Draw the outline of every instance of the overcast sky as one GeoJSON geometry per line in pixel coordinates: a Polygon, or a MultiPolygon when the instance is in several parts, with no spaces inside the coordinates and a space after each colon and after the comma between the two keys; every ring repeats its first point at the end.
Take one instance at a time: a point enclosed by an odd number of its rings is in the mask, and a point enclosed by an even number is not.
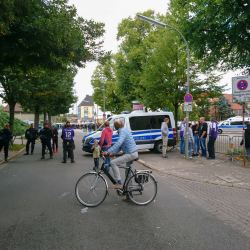
{"type": "MultiPolygon", "coordinates": [[[[104,36],[104,48],[107,52],[112,50],[112,53],[116,53],[118,44],[116,37],[118,24],[125,18],[131,17],[135,17],[136,13],[145,11],[149,9],[155,10],[156,13],[165,14],[167,9],[168,0],[128,0],[124,1],[118,0],[69,0],[69,5],[74,5],[77,9],[79,15],[86,19],[93,19],[96,21],[105,23],[105,28],[106,32],[104,36]]],[[[96,62],[87,63],[87,67],[83,69],[79,69],[78,73],[75,78],[76,86],[75,84],[75,89],[77,92],[78,100],[77,105],[81,102],[87,94],[92,96],[93,92],[93,89],[90,82],[91,80],[91,76],[97,65],[96,62]]],[[[231,72],[225,76],[221,82],[222,83],[228,83],[231,89],[231,77],[236,76],[236,73],[231,72]]]]}

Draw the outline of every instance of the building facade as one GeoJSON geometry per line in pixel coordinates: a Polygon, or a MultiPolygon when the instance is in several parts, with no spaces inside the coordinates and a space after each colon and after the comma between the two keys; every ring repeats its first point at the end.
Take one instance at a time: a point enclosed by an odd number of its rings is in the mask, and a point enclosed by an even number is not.
{"type": "Polygon", "coordinates": [[[92,97],[93,96],[86,95],[86,96],[82,102],[78,105],[78,123],[94,122],[95,117],[94,116],[95,112],[94,107],[94,103],[92,97]]]}

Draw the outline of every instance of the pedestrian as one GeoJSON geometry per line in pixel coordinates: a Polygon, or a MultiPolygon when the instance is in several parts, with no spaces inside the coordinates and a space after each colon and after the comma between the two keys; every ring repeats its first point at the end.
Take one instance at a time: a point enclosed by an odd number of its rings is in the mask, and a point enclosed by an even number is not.
{"type": "MultiPolygon", "coordinates": [[[[188,139],[189,147],[189,158],[192,159],[192,149],[194,142],[194,140],[192,128],[192,123],[189,123],[189,141],[188,139]]],[[[185,159],[185,156],[184,157],[185,159]]]]}
{"type": "Polygon", "coordinates": [[[168,145],[168,140],[169,132],[168,127],[169,119],[167,118],[165,118],[161,125],[162,139],[162,157],[164,158],[168,158],[168,156],[166,154],[167,149],[168,145]]]}
{"type": "Polygon", "coordinates": [[[211,123],[209,131],[209,140],[207,145],[208,149],[208,153],[209,155],[207,159],[215,159],[215,151],[214,146],[218,133],[218,125],[215,117],[211,118],[211,123]]]}
{"type": "Polygon", "coordinates": [[[30,125],[30,128],[26,130],[25,135],[26,140],[27,138],[26,149],[26,153],[23,155],[29,155],[29,146],[31,143],[31,155],[33,155],[34,148],[35,142],[38,137],[38,133],[37,129],[34,128],[34,124],[32,122],[30,125]]]}
{"type": "Polygon", "coordinates": [[[92,126],[92,130],[95,131],[95,124],[93,122],[92,126]]]}
{"type": "Polygon", "coordinates": [[[2,149],[4,146],[5,161],[9,160],[8,159],[8,153],[9,145],[9,141],[13,138],[11,130],[9,128],[9,124],[5,124],[4,127],[5,128],[0,131],[0,153],[2,149]]]}
{"type": "MultiPolygon", "coordinates": [[[[102,152],[108,151],[111,147],[112,140],[113,130],[109,127],[110,125],[109,121],[105,121],[104,126],[104,128],[101,135],[100,145],[102,149],[102,152]]],[[[105,157],[106,170],[109,172],[110,167],[110,157],[105,156],[107,157],[105,157]]]]}
{"type": "Polygon", "coordinates": [[[195,122],[192,126],[193,137],[194,139],[193,149],[194,153],[193,151],[193,156],[198,156],[198,151],[199,153],[198,146],[198,131],[199,127],[198,123],[195,122]]]}
{"type": "Polygon", "coordinates": [[[74,140],[73,139],[74,135],[74,131],[75,130],[71,129],[70,122],[68,121],[67,120],[66,127],[63,131],[61,137],[63,140],[63,159],[62,163],[66,163],[67,161],[67,151],[71,159],[71,163],[75,163],[74,159],[74,155],[73,151],[75,148],[74,140]]]}
{"type": "Polygon", "coordinates": [[[94,165],[93,170],[97,171],[99,167],[99,160],[100,156],[101,148],[98,144],[98,140],[94,140],[94,145],[92,147],[93,156],[94,160],[94,165]]]}
{"type": "Polygon", "coordinates": [[[206,124],[205,119],[206,118],[202,117],[200,119],[200,124],[199,128],[198,139],[200,140],[200,144],[202,152],[201,153],[201,157],[206,157],[206,146],[207,130],[207,122],[206,124]]]}
{"type": "Polygon", "coordinates": [[[58,152],[58,131],[53,124],[51,127],[53,135],[52,138],[52,147],[53,153],[58,152]]]}
{"type": "Polygon", "coordinates": [[[186,117],[181,124],[180,127],[180,136],[181,140],[180,147],[180,153],[183,154],[184,154],[185,150],[185,138],[184,134],[185,136],[186,122],[186,117]]]}
{"type": "MultiPolygon", "coordinates": [[[[244,135],[245,139],[245,143],[246,153],[249,160],[250,160],[250,123],[247,123],[247,129],[246,127],[244,135]]],[[[243,138],[239,146],[240,147],[243,145],[244,141],[244,140],[243,138]]]]}
{"type": "Polygon", "coordinates": [[[53,159],[53,155],[51,145],[51,139],[53,135],[52,129],[48,127],[48,123],[44,123],[44,127],[45,128],[41,129],[40,134],[40,139],[42,143],[42,155],[41,159],[45,159],[45,151],[46,147],[48,147],[50,154],[50,159],[53,159]]]}

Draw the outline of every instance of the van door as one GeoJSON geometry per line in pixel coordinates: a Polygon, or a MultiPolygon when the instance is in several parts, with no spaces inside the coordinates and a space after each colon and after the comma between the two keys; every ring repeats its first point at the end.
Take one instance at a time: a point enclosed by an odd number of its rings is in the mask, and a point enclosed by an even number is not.
{"type": "Polygon", "coordinates": [[[125,126],[126,128],[125,119],[124,117],[120,117],[118,118],[112,119],[112,126],[110,123],[110,127],[113,131],[112,142],[112,146],[116,141],[117,143],[118,138],[118,134],[116,128],[115,130],[114,124],[116,121],[120,121],[124,124],[124,128],[125,126]]]}
{"type": "Polygon", "coordinates": [[[147,149],[152,148],[151,143],[151,134],[150,121],[149,116],[133,116],[129,117],[129,120],[131,132],[136,143],[138,149],[147,149]]]}

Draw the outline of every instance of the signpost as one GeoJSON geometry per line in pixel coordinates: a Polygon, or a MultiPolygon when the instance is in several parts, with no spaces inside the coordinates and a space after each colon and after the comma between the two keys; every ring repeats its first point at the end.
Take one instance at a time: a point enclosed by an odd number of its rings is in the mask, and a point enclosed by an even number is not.
{"type": "Polygon", "coordinates": [[[193,103],[192,104],[193,98],[194,97],[190,94],[186,94],[184,97],[184,102],[185,100],[184,105],[184,111],[186,112],[190,112],[192,111],[192,107],[193,103]]]}
{"type": "Polygon", "coordinates": [[[249,102],[250,100],[250,75],[246,76],[232,77],[232,99],[234,103],[237,103],[242,102],[243,114],[243,132],[244,150],[244,167],[245,165],[245,138],[244,134],[245,126],[244,116],[245,112],[245,102],[249,102]]]}

